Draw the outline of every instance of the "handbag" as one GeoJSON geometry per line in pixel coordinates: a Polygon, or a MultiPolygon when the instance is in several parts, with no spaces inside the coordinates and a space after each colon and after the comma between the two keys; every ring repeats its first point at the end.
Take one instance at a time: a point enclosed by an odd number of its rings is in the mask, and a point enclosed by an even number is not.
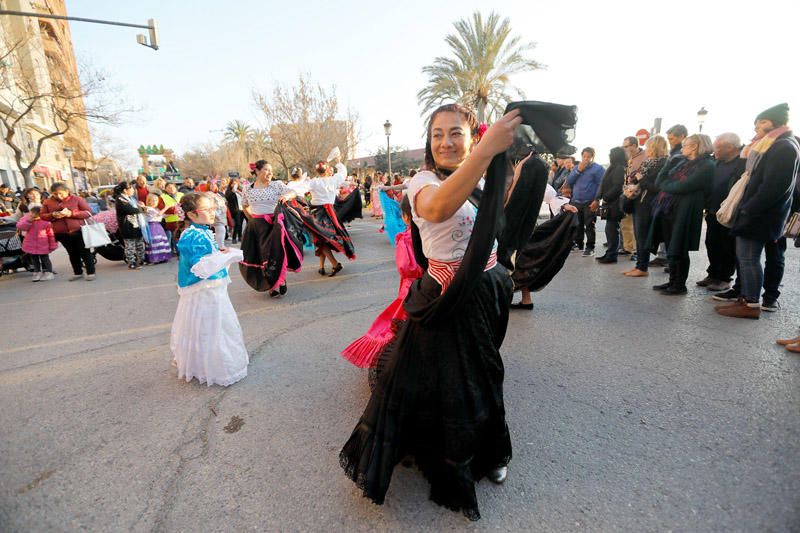
{"type": "Polygon", "coordinates": [[[723,226],[729,228],[733,227],[733,221],[735,213],[740,203],[745,190],[749,181],[749,173],[745,172],[741,177],[732,187],[727,197],[722,202],[716,214],[718,222],[723,226]]]}
{"type": "Polygon", "coordinates": [[[788,238],[797,239],[800,235],[800,212],[793,212],[789,217],[784,227],[784,236],[788,238]]]}
{"type": "Polygon", "coordinates": [[[106,230],[104,223],[92,221],[91,223],[87,222],[91,219],[85,219],[85,224],[81,226],[81,234],[86,248],[95,248],[111,244],[111,240],[106,230]]]}

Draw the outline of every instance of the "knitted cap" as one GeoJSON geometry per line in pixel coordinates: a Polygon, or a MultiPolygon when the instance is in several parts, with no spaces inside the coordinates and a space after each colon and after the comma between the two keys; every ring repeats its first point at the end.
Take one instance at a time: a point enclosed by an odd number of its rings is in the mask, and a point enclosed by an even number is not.
{"type": "Polygon", "coordinates": [[[782,103],[761,112],[756,118],[756,121],[764,119],[769,120],[777,127],[785,125],[788,123],[788,118],[789,107],[787,103],[782,103]]]}

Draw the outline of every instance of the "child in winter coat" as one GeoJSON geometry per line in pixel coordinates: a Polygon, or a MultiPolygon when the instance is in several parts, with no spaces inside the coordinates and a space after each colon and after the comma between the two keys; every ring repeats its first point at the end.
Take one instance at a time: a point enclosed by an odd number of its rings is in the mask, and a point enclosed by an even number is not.
{"type": "Polygon", "coordinates": [[[52,263],[48,255],[58,247],[51,223],[40,218],[40,206],[30,207],[29,212],[18,221],[17,226],[19,230],[27,232],[22,244],[22,250],[30,255],[34,270],[32,282],[54,280],[54,275],[52,271],[52,263]]]}

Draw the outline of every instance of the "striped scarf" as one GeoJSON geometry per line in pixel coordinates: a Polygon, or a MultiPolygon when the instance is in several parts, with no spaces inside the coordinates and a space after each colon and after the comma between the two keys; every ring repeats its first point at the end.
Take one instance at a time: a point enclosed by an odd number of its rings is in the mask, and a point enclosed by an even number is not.
{"type": "Polygon", "coordinates": [[[746,164],[745,169],[747,174],[750,175],[763,156],[772,146],[775,140],[786,133],[792,134],[790,129],[786,126],[782,126],[772,130],[762,137],[756,137],[746,146],[742,150],[741,157],[746,160],[746,164]]]}

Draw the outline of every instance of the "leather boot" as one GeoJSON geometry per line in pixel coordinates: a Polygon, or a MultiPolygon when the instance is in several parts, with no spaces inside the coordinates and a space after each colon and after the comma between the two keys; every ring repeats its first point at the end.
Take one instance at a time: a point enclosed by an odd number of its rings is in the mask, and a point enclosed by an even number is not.
{"type": "Polygon", "coordinates": [[[761,309],[760,304],[750,304],[743,298],[739,298],[735,304],[726,306],[719,306],[715,308],[716,312],[724,316],[739,318],[760,319],[761,309]]]}

